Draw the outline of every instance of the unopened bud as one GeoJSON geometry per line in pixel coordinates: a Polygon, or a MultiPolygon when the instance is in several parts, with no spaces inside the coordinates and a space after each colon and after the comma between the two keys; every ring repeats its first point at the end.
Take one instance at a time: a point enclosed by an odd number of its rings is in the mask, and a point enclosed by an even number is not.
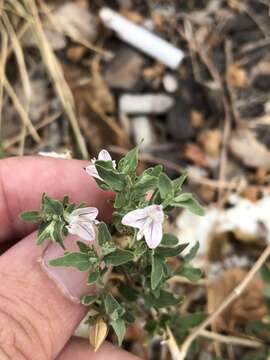
{"type": "Polygon", "coordinates": [[[105,340],[107,336],[108,331],[108,327],[107,325],[102,318],[103,317],[98,317],[95,323],[90,327],[89,338],[90,344],[94,347],[94,351],[96,352],[105,340]]]}

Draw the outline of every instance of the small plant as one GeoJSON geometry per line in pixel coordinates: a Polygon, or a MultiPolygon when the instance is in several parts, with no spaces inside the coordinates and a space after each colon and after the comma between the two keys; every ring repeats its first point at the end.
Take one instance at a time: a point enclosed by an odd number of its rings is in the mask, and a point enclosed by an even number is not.
{"type": "Polygon", "coordinates": [[[105,338],[110,325],[117,335],[119,346],[123,341],[127,325],[139,318],[144,325],[144,329],[150,336],[157,335],[164,336],[169,327],[179,342],[186,336],[190,328],[199,324],[205,316],[201,313],[189,314],[180,314],[178,307],[185,299],[173,293],[167,281],[177,274],[196,282],[201,276],[201,271],[191,266],[190,262],[198,250],[198,243],[186,256],[180,256],[188,244],[180,242],[176,236],[163,232],[168,214],[176,207],[186,208],[198,215],[203,215],[203,209],[190,193],[182,193],[182,186],[187,177],[186,173],[172,181],[165,173],[161,165],[148,168],[140,175],[135,174],[138,164],[138,148],[134,148],[116,164],[106,149],[100,152],[97,160],[93,159],[85,171],[94,178],[101,189],[114,191],[115,195],[113,202],[114,211],[112,217],[112,222],[109,226],[98,220],[98,209],[80,204],[71,204],[67,195],[61,200],[51,199],[47,194],[43,194],[41,210],[25,212],[21,216],[24,220],[40,222],[37,240],[38,246],[46,240],[51,240],[65,249],[65,238],[69,233],[77,235],[81,240],[77,241],[78,251],[74,252],[65,251],[63,256],[50,261],[51,266],[73,267],[88,274],[89,295],[82,297],[82,303],[86,306],[91,306],[92,311],[87,320],[90,326],[90,341],[96,350],[105,338]],[[108,276],[110,272],[117,273],[117,277],[108,276]],[[170,261],[175,256],[178,261],[170,261]]]}

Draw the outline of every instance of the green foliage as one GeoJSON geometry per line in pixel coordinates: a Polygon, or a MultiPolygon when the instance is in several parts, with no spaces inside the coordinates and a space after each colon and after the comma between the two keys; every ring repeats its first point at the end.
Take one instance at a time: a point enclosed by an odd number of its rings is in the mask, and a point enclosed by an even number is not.
{"type": "Polygon", "coordinates": [[[126,250],[122,250],[124,249],[117,248],[117,249],[104,257],[105,264],[108,265],[112,265],[117,266],[122,265],[133,260],[134,257],[133,252],[126,250]]]}
{"type": "MultiPolygon", "coordinates": [[[[183,185],[187,178],[187,173],[183,173],[179,178],[171,180],[165,172],[162,165],[157,165],[144,170],[140,175],[136,173],[139,149],[135,148],[127,153],[119,162],[117,166],[111,161],[98,160],[92,163],[96,168],[99,178],[95,179],[98,186],[104,190],[114,191],[112,222],[110,226],[91,218],[93,209],[75,210],[85,208],[86,204],[73,204],[66,195],[62,200],[50,198],[48,194],[43,194],[40,210],[31,210],[20,215],[23,220],[39,222],[37,241],[38,246],[48,240],[58,244],[64,249],[61,257],[50,261],[50,266],[65,267],[72,267],[80,271],[87,272],[86,276],[89,287],[89,294],[82,297],[83,304],[94,308],[96,314],[88,316],[87,323],[93,325],[98,318],[104,319],[117,335],[119,346],[123,342],[127,324],[131,323],[141,317],[146,323],[145,329],[149,334],[163,336],[167,326],[171,328],[178,340],[182,341],[192,327],[197,326],[202,320],[204,315],[200,313],[188,314],[179,314],[179,306],[184,300],[184,296],[176,296],[168,282],[174,275],[181,275],[192,281],[198,281],[202,275],[201,270],[193,267],[190,262],[197,254],[199,244],[195,245],[186,256],[181,255],[188,244],[178,239],[175,235],[167,233],[163,234],[161,243],[150,249],[147,245],[145,227],[149,226],[149,234],[153,229],[156,221],[162,221],[158,230],[162,228],[170,212],[177,207],[183,207],[198,215],[203,215],[204,211],[192,194],[182,192],[183,185]],[[134,210],[143,209],[151,205],[161,205],[151,207],[151,213],[139,219],[140,226],[125,226],[122,222],[123,217],[134,210]],[[76,242],[78,247],[76,252],[65,251],[65,236],[76,230],[82,239],[76,242]],[[139,228],[145,236],[140,241],[136,241],[139,228]],[[116,277],[106,276],[112,271],[116,277]],[[96,234],[96,239],[90,238],[96,234]],[[164,212],[160,218],[160,211],[164,212]]],[[[270,279],[269,270],[262,269],[264,278],[270,279]]]]}
{"type": "Polygon", "coordinates": [[[88,271],[91,266],[92,265],[90,260],[88,254],[83,253],[79,252],[71,252],[69,253],[65,253],[65,255],[64,256],[50,261],[50,265],[54,266],[75,267],[77,270],[82,271],[88,271]]]}
{"type": "Polygon", "coordinates": [[[155,254],[153,254],[152,259],[151,281],[151,286],[152,290],[155,290],[162,278],[163,274],[163,258],[155,254]]]}

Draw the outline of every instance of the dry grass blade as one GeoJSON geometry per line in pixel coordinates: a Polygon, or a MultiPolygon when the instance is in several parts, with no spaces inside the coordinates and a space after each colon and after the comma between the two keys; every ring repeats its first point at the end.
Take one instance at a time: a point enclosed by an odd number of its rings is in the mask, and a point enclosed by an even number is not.
{"type": "MultiPolygon", "coordinates": [[[[46,37],[39,17],[38,10],[36,4],[34,0],[24,0],[23,2],[29,16],[31,17],[30,24],[31,29],[36,39],[37,45],[38,46],[43,60],[48,72],[52,79],[57,93],[60,99],[64,109],[69,119],[72,128],[76,138],[79,148],[83,158],[88,158],[88,154],[86,144],[84,139],[81,133],[75,114],[74,107],[75,109],[73,96],[67,84],[65,79],[60,65],[46,37]]],[[[17,3],[17,1],[13,4],[17,3]]]]}
{"type": "Polygon", "coordinates": [[[1,29],[1,44],[2,44],[1,48],[0,67],[0,131],[1,133],[2,123],[2,115],[3,99],[4,79],[5,70],[7,57],[8,47],[8,37],[6,32],[2,26],[1,29]]]}
{"type": "Polygon", "coordinates": [[[24,92],[26,100],[26,108],[28,108],[31,96],[31,85],[26,66],[24,58],[23,50],[20,44],[20,42],[13,27],[13,26],[6,13],[4,13],[2,17],[5,26],[10,38],[15,54],[19,70],[22,82],[24,92]]]}
{"type": "Polygon", "coordinates": [[[41,140],[26,111],[16,94],[10,83],[4,74],[3,78],[4,86],[5,89],[7,93],[11,99],[13,103],[15,108],[19,114],[23,123],[29,131],[29,132],[35,141],[39,143],[41,140]]]}
{"type": "Polygon", "coordinates": [[[79,37],[71,32],[67,32],[63,31],[63,30],[55,20],[53,13],[50,10],[49,6],[42,1],[41,0],[40,5],[42,10],[47,17],[54,30],[64,33],[65,35],[69,37],[74,41],[97,53],[101,55],[108,56],[109,56],[109,52],[104,50],[103,49],[99,47],[94,45],[87,40],[79,37]]]}

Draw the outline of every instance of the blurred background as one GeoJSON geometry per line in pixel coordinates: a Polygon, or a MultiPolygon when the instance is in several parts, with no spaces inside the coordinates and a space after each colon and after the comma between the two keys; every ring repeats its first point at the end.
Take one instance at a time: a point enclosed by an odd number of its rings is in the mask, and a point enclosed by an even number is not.
{"type": "MultiPolygon", "coordinates": [[[[48,156],[90,159],[105,147],[116,160],[135,145],[141,144],[141,168],[158,163],[163,164],[169,176],[175,178],[187,168],[190,175],[185,189],[194,193],[206,207],[206,217],[199,218],[184,211],[171,215],[170,226],[182,239],[194,245],[199,239],[200,249],[194,263],[203,268],[205,277],[194,285],[182,279],[176,279],[177,290],[187,294],[187,300],[180,310],[183,314],[181,337],[186,336],[199,320],[185,319],[184,314],[199,310],[211,313],[245,276],[270,239],[270,5],[269,0],[80,0],[69,1],[15,0],[0,0],[0,124],[1,128],[0,157],[38,154],[48,156]],[[152,47],[158,53],[159,42],[147,42],[147,36],[140,39],[142,45],[131,44],[120,35],[98,14],[107,6],[140,28],[149,30],[183,53],[174,67],[162,60],[163,56],[147,56],[152,47]]],[[[270,271],[266,265],[242,295],[219,316],[212,327],[212,334],[221,334],[226,338],[217,338],[206,332],[197,340],[190,359],[208,360],[221,359],[267,359],[270,324],[268,312],[270,293],[270,271]],[[230,337],[236,338],[235,346],[230,343],[230,337]],[[243,337],[251,342],[243,344],[243,337]]],[[[158,339],[151,339],[150,346],[144,347],[144,336],[138,324],[130,328],[124,346],[145,359],[170,359],[169,355],[158,339]]],[[[159,51],[164,54],[163,46],[159,51]]]]}

